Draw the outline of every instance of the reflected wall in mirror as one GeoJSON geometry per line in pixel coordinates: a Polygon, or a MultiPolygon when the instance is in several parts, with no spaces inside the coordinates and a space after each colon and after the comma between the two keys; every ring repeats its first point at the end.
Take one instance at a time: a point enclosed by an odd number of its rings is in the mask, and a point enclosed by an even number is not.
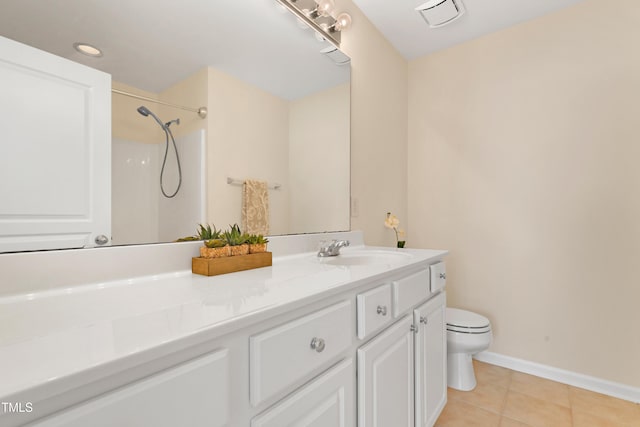
{"type": "MultiPolygon", "coordinates": [[[[239,2],[232,0],[209,2],[186,0],[179,7],[163,8],[153,1],[113,2],[6,0],[0,18],[0,35],[110,73],[114,89],[177,105],[208,108],[208,116],[203,120],[196,113],[114,93],[112,97],[112,244],[163,242],[194,234],[198,222],[209,222],[221,227],[241,222],[242,186],[227,184],[227,178],[261,180],[282,185],[269,191],[270,235],[349,230],[349,109],[349,65],[338,65],[320,51],[330,44],[318,41],[311,30],[303,30],[294,16],[284,10],[274,1],[239,2]],[[165,131],[152,117],[138,114],[137,108],[144,105],[164,123],[180,119],[169,126],[177,144],[183,181],[175,198],[165,198],[160,191],[160,177],[165,150],[165,131]],[[86,57],[72,49],[75,42],[86,42],[103,49],[103,57],[86,57]]],[[[163,178],[166,193],[174,193],[180,176],[170,138],[163,178]]]]}

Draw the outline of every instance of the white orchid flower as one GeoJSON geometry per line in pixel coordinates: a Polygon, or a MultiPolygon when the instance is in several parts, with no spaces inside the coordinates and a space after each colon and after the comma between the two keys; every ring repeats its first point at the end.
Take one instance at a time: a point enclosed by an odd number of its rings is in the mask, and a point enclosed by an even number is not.
{"type": "Polygon", "coordinates": [[[395,229],[399,226],[399,219],[394,215],[390,213],[387,213],[387,216],[385,220],[385,227],[396,230],[395,229]]]}

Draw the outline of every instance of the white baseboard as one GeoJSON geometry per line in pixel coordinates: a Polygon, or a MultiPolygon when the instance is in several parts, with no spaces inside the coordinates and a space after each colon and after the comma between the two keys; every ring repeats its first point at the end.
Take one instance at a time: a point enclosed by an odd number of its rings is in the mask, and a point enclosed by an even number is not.
{"type": "Polygon", "coordinates": [[[474,358],[480,361],[499,366],[566,384],[637,403],[640,403],[640,388],[630,386],[605,380],[598,378],[537,363],[525,360],[486,351],[475,355],[474,358]]]}

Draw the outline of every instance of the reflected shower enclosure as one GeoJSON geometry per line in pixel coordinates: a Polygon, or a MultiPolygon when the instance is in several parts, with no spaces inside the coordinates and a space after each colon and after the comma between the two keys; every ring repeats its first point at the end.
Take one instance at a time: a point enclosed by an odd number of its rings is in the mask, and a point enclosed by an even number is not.
{"type": "Polygon", "coordinates": [[[129,120],[116,121],[124,112],[115,113],[113,127],[119,130],[117,134],[129,134],[130,138],[112,137],[112,245],[170,242],[193,233],[197,224],[205,222],[204,160],[205,156],[205,132],[202,128],[174,138],[170,125],[181,123],[178,118],[164,123],[148,108],[140,106],[137,110],[142,116],[138,116],[135,109],[128,111],[144,122],[140,123],[131,118],[131,123],[136,123],[136,127],[127,128],[129,120]],[[158,123],[143,120],[143,116],[153,118],[158,123]]]}

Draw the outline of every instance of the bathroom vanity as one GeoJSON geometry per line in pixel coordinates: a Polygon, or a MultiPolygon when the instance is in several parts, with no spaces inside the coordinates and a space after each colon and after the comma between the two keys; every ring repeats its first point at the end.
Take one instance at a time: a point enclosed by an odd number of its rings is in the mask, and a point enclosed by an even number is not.
{"type": "Polygon", "coordinates": [[[314,251],[275,257],[272,267],[212,277],[199,276],[181,271],[0,298],[4,326],[0,343],[0,401],[30,404],[32,411],[0,412],[0,425],[77,426],[151,425],[156,426],[232,426],[279,427],[288,425],[341,426],[432,426],[446,403],[445,251],[377,248],[353,244],[336,257],[318,258],[314,251]]]}

